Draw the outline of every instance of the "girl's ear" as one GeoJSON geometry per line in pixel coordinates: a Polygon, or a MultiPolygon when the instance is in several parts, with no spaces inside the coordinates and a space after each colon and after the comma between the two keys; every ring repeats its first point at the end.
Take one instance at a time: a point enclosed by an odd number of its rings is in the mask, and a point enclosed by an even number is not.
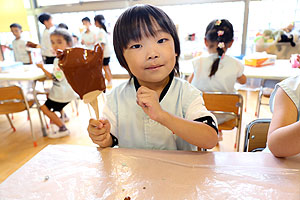
{"type": "Polygon", "coordinates": [[[232,41],[228,43],[228,47],[226,48],[230,48],[232,45],[234,41],[233,39],[232,41]]]}
{"type": "Polygon", "coordinates": [[[73,45],[73,43],[71,42],[69,42],[67,43],[69,47],[72,47],[73,45]]]}
{"type": "Polygon", "coordinates": [[[208,39],[204,38],[204,42],[207,48],[208,48],[209,45],[207,40],[208,39]]]}

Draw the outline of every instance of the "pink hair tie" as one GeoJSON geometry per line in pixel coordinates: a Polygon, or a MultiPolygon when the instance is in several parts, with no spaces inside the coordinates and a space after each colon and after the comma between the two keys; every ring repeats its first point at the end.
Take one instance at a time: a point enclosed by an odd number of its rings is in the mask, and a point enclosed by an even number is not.
{"type": "Polygon", "coordinates": [[[224,33],[224,31],[222,30],[220,30],[217,32],[218,36],[222,36],[224,33]]]}

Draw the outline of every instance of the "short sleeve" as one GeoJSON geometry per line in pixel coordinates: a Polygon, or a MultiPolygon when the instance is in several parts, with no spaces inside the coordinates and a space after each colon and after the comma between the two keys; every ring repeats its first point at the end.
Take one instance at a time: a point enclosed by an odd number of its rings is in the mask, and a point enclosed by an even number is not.
{"type": "Polygon", "coordinates": [[[243,75],[244,71],[244,65],[239,61],[237,61],[238,69],[237,77],[241,77],[243,75]]]}
{"type": "Polygon", "coordinates": [[[202,97],[202,92],[193,86],[187,83],[184,87],[185,92],[184,93],[183,101],[184,107],[183,105],[184,111],[184,118],[188,120],[197,121],[202,118],[203,119],[212,119],[212,123],[217,129],[217,121],[215,116],[210,112],[206,109],[203,98],[202,97]]]}
{"type": "Polygon", "coordinates": [[[276,92],[277,92],[279,87],[283,89],[284,91],[289,97],[293,102],[297,108],[298,112],[299,111],[300,95],[300,76],[295,76],[284,80],[276,85],[275,88],[272,93],[270,99],[270,108],[272,113],[273,111],[275,102],[275,98],[276,92]]]}

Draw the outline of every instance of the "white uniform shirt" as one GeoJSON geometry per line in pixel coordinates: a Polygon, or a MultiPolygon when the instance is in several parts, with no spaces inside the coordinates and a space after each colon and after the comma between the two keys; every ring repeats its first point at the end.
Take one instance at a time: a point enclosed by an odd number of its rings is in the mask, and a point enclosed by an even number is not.
{"type": "Polygon", "coordinates": [[[94,48],[96,40],[96,35],[93,31],[89,30],[91,31],[87,33],[85,31],[82,35],[82,38],[81,38],[84,42],[85,43],[84,46],[88,49],[94,50],[94,48]],[[90,45],[86,45],[86,43],[94,43],[90,45]]]}
{"type": "Polygon", "coordinates": [[[19,61],[25,63],[25,64],[29,64],[30,62],[30,58],[27,50],[26,49],[26,45],[27,41],[26,41],[21,38],[19,39],[17,39],[13,40],[12,44],[15,58],[15,61],[19,61]]]}
{"type": "Polygon", "coordinates": [[[244,67],[242,63],[238,60],[232,57],[225,55],[221,61],[220,61],[218,69],[216,73],[211,77],[209,77],[210,71],[211,71],[211,67],[214,61],[218,56],[217,54],[211,54],[207,56],[202,56],[197,59],[193,61],[194,71],[194,77],[191,84],[198,88],[200,90],[204,92],[235,92],[234,86],[238,77],[240,77],[243,75],[244,67]]]}
{"type": "Polygon", "coordinates": [[[97,42],[101,44],[102,42],[105,46],[104,47],[104,58],[106,58],[110,57],[111,53],[111,46],[110,41],[108,36],[110,36],[105,32],[106,31],[102,28],[101,27],[97,35],[97,42]]]}
{"type": "Polygon", "coordinates": [[[55,55],[52,49],[52,47],[50,37],[51,32],[54,30],[54,27],[53,27],[49,29],[45,29],[42,36],[41,47],[42,55],[44,56],[51,57],[55,57],[55,55]]]}
{"type": "Polygon", "coordinates": [[[54,63],[53,75],[55,78],[53,81],[53,85],[50,91],[49,95],[49,99],[56,102],[65,103],[69,102],[77,98],[75,93],[67,81],[67,80],[64,75],[63,71],[59,68],[58,64],[58,60],[59,59],[55,58],[54,63]]]}
{"type": "MultiPolygon", "coordinates": [[[[272,113],[274,109],[275,97],[276,93],[279,87],[284,90],[284,91],[294,103],[298,111],[297,121],[299,121],[300,102],[300,75],[292,77],[291,77],[284,80],[277,84],[276,85],[274,90],[271,95],[270,100],[270,108],[272,113]]],[[[264,152],[270,152],[268,145],[264,150],[264,152]]]]}
{"type": "MultiPolygon", "coordinates": [[[[111,134],[118,138],[119,147],[132,148],[153,149],[176,150],[197,150],[196,146],[190,144],[175,134],[169,129],[155,121],[150,119],[149,117],[136,102],[136,89],[133,78],[130,82],[126,82],[118,86],[107,95],[107,99],[103,114],[111,123],[111,134]]],[[[172,114],[185,119],[191,120],[200,119],[198,118],[204,119],[203,122],[208,118],[212,119],[212,123],[217,130],[216,119],[205,107],[201,92],[184,80],[175,77],[171,82],[170,86],[163,97],[160,102],[162,109],[172,114]]]]}

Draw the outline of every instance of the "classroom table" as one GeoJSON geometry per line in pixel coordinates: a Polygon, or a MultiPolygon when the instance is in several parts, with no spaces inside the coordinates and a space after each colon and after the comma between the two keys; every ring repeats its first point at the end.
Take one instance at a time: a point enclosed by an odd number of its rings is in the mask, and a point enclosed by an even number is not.
{"type": "MultiPolygon", "coordinates": [[[[38,80],[46,77],[43,71],[40,69],[34,64],[30,65],[22,65],[15,68],[3,71],[0,72],[0,81],[21,81],[32,82],[33,95],[37,108],[40,120],[42,133],[43,133],[43,136],[47,136],[47,133],[42,119],[39,101],[38,101],[36,93],[36,83],[38,80]]],[[[48,71],[52,72],[53,68],[53,64],[46,64],[48,65],[44,65],[44,66],[48,71]]]]}
{"type": "MultiPolygon", "coordinates": [[[[270,65],[259,67],[253,67],[245,65],[244,68],[244,73],[247,78],[255,78],[273,80],[282,80],[287,78],[291,76],[299,75],[300,73],[300,69],[296,68],[292,68],[290,63],[289,60],[276,60],[274,65],[270,65]]],[[[189,76],[192,72],[193,74],[193,69],[192,60],[184,60],[180,61],[180,70],[183,74],[185,76],[189,76]]]]}
{"type": "Polygon", "coordinates": [[[9,177],[0,185],[0,199],[77,199],[122,200],[128,197],[132,199],[170,199],[174,200],[181,199],[278,199],[300,200],[300,155],[284,159],[276,158],[272,154],[259,152],[254,153],[228,152],[199,152],[177,151],[149,150],[118,148],[97,149],[96,147],[68,145],[50,145],[45,148],[9,177]]]}

